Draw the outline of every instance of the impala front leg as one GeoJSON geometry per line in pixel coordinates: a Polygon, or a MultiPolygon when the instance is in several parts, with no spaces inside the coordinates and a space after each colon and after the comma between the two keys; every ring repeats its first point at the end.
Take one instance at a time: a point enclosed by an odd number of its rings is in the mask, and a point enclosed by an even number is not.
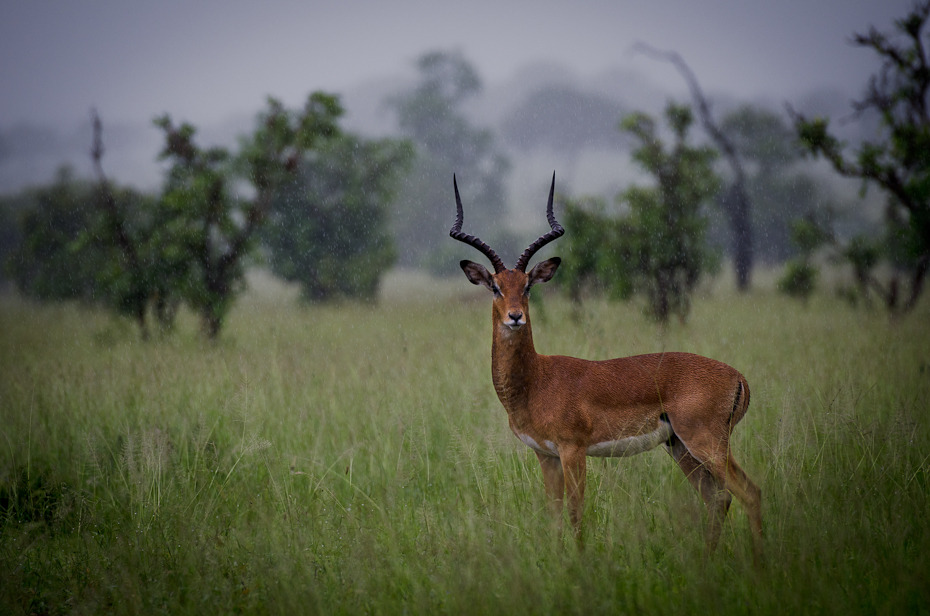
{"type": "Polygon", "coordinates": [[[583,505],[586,477],[586,451],[585,447],[570,446],[560,447],[560,458],[564,474],[567,493],[570,519],[579,545],[582,545],[582,523],[583,505]]]}
{"type": "Polygon", "coordinates": [[[544,484],[550,512],[554,521],[561,530],[562,524],[562,515],[565,487],[563,470],[561,460],[557,457],[536,452],[539,461],[541,466],[544,484]]]}

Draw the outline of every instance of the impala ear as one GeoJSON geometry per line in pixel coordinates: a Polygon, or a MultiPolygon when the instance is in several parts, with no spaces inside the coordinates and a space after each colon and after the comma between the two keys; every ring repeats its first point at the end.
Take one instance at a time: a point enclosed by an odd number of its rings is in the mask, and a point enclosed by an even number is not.
{"type": "Polygon", "coordinates": [[[460,266],[468,279],[472,284],[486,286],[489,290],[493,290],[493,283],[491,275],[485,267],[477,263],[467,260],[461,260],[460,266]]]}
{"type": "Polygon", "coordinates": [[[538,283],[544,283],[549,281],[553,277],[561,262],[560,257],[554,257],[547,260],[537,263],[532,269],[528,276],[528,286],[538,283]]]}

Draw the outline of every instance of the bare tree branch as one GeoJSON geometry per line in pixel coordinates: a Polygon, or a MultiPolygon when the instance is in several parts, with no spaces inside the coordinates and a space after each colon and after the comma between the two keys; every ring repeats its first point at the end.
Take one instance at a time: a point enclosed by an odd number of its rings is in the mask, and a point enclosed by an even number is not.
{"type": "Polygon", "coordinates": [[[93,134],[93,144],[91,152],[95,171],[101,192],[101,204],[108,217],[118,245],[124,255],[134,269],[138,268],[139,260],[136,248],[126,228],[125,221],[119,210],[109,182],[105,175],[102,165],[102,157],[105,151],[102,139],[102,122],[96,110],[92,110],[93,134]]]}
{"type": "MultiPolygon", "coordinates": [[[[91,152],[95,172],[98,181],[100,194],[98,202],[106,216],[108,225],[117,246],[125,259],[133,279],[138,281],[143,279],[142,267],[137,248],[127,229],[124,215],[120,211],[113,193],[112,187],[105,174],[102,165],[102,158],[105,150],[102,138],[102,122],[96,109],[92,109],[93,142],[91,152]]],[[[134,305],[133,310],[134,315],[139,325],[143,339],[148,339],[148,331],[145,321],[146,297],[134,305]]]]}
{"type": "Polygon", "coordinates": [[[738,289],[743,291],[748,289],[753,260],[753,241],[750,217],[751,203],[745,186],[746,176],[741,160],[733,143],[721,130],[713,118],[709,104],[693,71],[677,52],[659,50],[642,42],[637,42],[634,46],[634,51],[646,55],[651,58],[671,63],[686,82],[703,126],[713,141],[722,152],[732,171],[734,178],[730,189],[724,200],[734,235],[734,256],[738,289]]]}

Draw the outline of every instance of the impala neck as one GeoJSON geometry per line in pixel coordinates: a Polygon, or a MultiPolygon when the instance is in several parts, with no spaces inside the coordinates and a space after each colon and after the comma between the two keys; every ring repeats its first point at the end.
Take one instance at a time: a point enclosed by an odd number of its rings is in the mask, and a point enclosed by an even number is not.
{"type": "Polygon", "coordinates": [[[527,313],[526,324],[516,330],[509,329],[496,316],[492,319],[493,325],[492,348],[492,377],[496,392],[509,414],[518,411],[524,407],[533,376],[538,355],[535,350],[532,335],[531,324],[527,313]]]}

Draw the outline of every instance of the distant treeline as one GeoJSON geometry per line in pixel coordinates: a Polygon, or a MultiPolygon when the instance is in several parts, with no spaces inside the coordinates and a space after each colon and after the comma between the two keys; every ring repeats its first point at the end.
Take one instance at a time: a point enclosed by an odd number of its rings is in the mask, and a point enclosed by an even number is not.
{"type": "MultiPolygon", "coordinates": [[[[200,314],[206,334],[215,338],[244,283],[245,267],[260,261],[283,279],[298,282],[305,300],[376,299],[380,276],[397,263],[441,273],[454,271],[460,248],[446,238],[453,214],[451,183],[454,172],[468,204],[469,225],[504,252],[526,240],[509,225],[514,209],[506,194],[511,166],[496,132],[471,121],[462,107],[483,89],[479,75],[460,54],[437,51],[419,57],[417,83],[385,101],[396,115],[400,138],[370,139],[344,130],[340,98],[317,91],[301,109],[290,110],[272,98],[235,149],[201,146],[192,124],[176,124],[168,114],[155,120],[165,140],[158,157],[168,164],[161,188],[153,195],[110,182],[105,172],[103,125],[94,115],[93,179],[81,179],[65,168],[51,182],[0,199],[0,252],[4,277],[27,296],[51,300],[76,298],[96,302],[133,317],[147,336],[151,320],[168,329],[181,303],[200,314]]],[[[922,43],[930,2],[922,2],[885,34],[875,28],[852,39],[877,54],[884,64],[854,106],[856,118],[876,124],[873,138],[848,147],[831,132],[828,118],[809,118],[790,108],[782,114],[754,105],[739,105],[717,118],[685,61],[673,53],[650,51],[655,56],[675,62],[691,89],[692,103],[669,102],[662,123],[648,112],[624,110],[604,97],[561,87],[545,87],[506,118],[502,132],[521,148],[562,147],[569,158],[592,144],[625,152],[648,179],[644,185],[626,180],[619,168],[617,196],[558,194],[567,230],[561,285],[575,300],[598,291],[621,299],[644,295],[648,312],[657,318],[686,317],[690,292],[702,275],[716,270],[725,257],[737,263],[737,288],[749,291],[753,263],[788,264],[779,288],[804,298],[816,287],[818,267],[828,258],[853,273],[840,292],[849,300],[867,302],[876,297],[892,311],[909,311],[920,297],[930,261],[930,125],[927,110],[930,65],[922,43]],[[876,188],[888,200],[881,227],[869,226],[861,206],[837,195],[826,177],[811,172],[810,157],[822,157],[839,175],[876,188]],[[572,120],[592,116],[617,127],[606,132],[572,120]],[[690,137],[694,123],[704,129],[707,139],[690,137]]]]}

